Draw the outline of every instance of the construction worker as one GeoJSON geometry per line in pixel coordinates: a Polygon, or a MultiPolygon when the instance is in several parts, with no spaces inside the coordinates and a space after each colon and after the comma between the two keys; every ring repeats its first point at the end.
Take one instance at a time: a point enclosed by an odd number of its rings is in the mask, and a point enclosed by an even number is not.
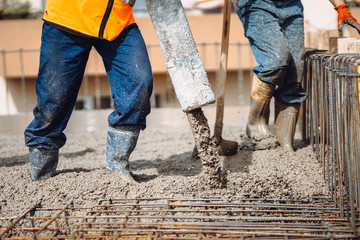
{"type": "MultiPolygon", "coordinates": [[[[245,35],[248,39],[252,48],[253,53],[258,64],[253,70],[254,74],[251,93],[250,106],[250,112],[246,128],[246,132],[248,137],[259,140],[272,136],[271,132],[269,128],[270,101],[273,96],[275,97],[275,113],[274,134],[277,138],[282,148],[286,151],[294,151],[293,146],[293,141],[300,105],[306,98],[306,94],[300,83],[302,79],[303,75],[304,31],[304,24],[303,7],[300,0],[233,0],[236,12],[244,27],[245,35]]],[[[359,30],[359,24],[350,14],[346,5],[343,0],[329,0],[338,12],[339,20],[339,30],[341,31],[344,23],[351,25],[359,30]]]]}
{"type": "Polygon", "coordinates": [[[104,1],[82,0],[48,0],[43,17],[44,22],[42,32],[39,70],[36,82],[37,103],[33,111],[34,118],[25,131],[25,141],[29,149],[29,154],[31,177],[34,181],[46,179],[55,175],[58,162],[59,150],[65,143],[66,137],[63,131],[67,124],[75,104],[84,73],[90,50],[94,47],[102,58],[106,71],[112,94],[114,110],[108,117],[108,128],[106,146],[106,168],[119,173],[120,177],[125,181],[134,182],[128,163],[129,156],[135,148],[140,131],[146,128],[146,117],[150,112],[150,97],[152,92],[153,82],[152,73],[146,46],[134,18],[132,11],[135,0],[104,1]]]}

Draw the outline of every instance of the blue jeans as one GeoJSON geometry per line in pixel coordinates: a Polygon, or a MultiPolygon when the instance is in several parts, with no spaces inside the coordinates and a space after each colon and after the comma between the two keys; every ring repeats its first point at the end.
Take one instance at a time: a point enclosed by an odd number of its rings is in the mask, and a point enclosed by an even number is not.
{"type": "Polygon", "coordinates": [[[255,58],[258,64],[253,70],[260,80],[277,86],[274,96],[277,99],[287,103],[298,103],[303,102],[306,98],[306,94],[300,84],[303,76],[303,62],[304,44],[303,7],[300,0],[233,0],[236,11],[243,25],[245,34],[249,41],[255,58]]]}
{"type": "Polygon", "coordinates": [[[114,111],[108,116],[108,125],[114,127],[124,125],[136,126],[144,130],[146,126],[146,117],[150,112],[150,100],[153,84],[152,72],[145,43],[136,24],[129,25],[114,41],[110,41],[76,35],[63,31],[44,23],[43,27],[39,70],[36,82],[37,103],[33,111],[34,118],[25,131],[25,139],[26,145],[44,149],[59,149],[65,144],[66,138],[64,131],[74,107],[83,77],[90,50],[94,47],[101,56],[104,64],[111,89],[111,93],[114,100],[114,111]]]}

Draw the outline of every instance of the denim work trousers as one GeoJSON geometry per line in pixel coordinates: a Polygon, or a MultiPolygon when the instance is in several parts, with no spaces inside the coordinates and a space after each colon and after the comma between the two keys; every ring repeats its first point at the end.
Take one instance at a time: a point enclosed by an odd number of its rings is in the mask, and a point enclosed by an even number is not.
{"type": "Polygon", "coordinates": [[[301,82],[303,75],[304,32],[303,7],[300,0],[234,0],[235,9],[244,27],[245,35],[249,41],[255,58],[258,64],[253,70],[260,80],[269,83],[277,85],[277,87],[274,95],[276,99],[288,103],[298,103],[303,102],[306,98],[306,94],[301,86],[301,82]]]}
{"type": "Polygon", "coordinates": [[[90,50],[94,47],[102,58],[106,71],[111,90],[112,97],[114,101],[114,111],[108,116],[108,125],[112,127],[125,125],[136,126],[141,129],[146,129],[146,117],[150,112],[150,100],[153,84],[152,72],[144,40],[136,24],[129,25],[114,41],[110,41],[76,35],[63,31],[44,23],[42,33],[39,72],[36,81],[37,104],[33,110],[34,118],[25,131],[25,139],[26,145],[44,149],[59,149],[65,144],[66,138],[64,131],[74,107],[83,77],[90,50]]]}

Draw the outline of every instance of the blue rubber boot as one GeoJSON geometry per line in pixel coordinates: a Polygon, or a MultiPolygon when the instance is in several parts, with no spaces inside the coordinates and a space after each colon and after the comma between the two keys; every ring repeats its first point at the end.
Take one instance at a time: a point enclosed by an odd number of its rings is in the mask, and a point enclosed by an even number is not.
{"type": "Polygon", "coordinates": [[[138,127],[130,126],[118,126],[115,128],[109,126],[106,145],[106,168],[113,171],[118,172],[120,176],[124,181],[132,183],[137,183],[134,179],[129,169],[129,157],[132,152],[135,148],[139,135],[140,130],[138,127]]]}
{"type": "Polygon", "coordinates": [[[29,155],[30,167],[31,177],[33,181],[37,181],[44,180],[48,178],[53,177],[56,173],[56,168],[58,164],[59,149],[53,150],[43,149],[39,149],[35,147],[29,147],[29,155]]]}

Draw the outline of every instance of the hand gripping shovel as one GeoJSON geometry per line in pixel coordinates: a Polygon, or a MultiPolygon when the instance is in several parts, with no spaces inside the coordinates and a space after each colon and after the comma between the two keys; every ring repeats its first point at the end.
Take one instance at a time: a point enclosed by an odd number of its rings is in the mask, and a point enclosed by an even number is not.
{"type": "Polygon", "coordinates": [[[214,131],[214,138],[218,149],[219,155],[226,156],[231,156],[237,154],[238,144],[236,141],[233,141],[222,139],[223,124],[224,106],[225,87],[226,83],[227,69],[228,51],[229,41],[230,21],[231,17],[231,8],[232,0],[224,0],[224,7],[223,24],[221,45],[220,68],[219,72],[219,76],[217,80],[217,94],[216,117],[214,131]]]}

